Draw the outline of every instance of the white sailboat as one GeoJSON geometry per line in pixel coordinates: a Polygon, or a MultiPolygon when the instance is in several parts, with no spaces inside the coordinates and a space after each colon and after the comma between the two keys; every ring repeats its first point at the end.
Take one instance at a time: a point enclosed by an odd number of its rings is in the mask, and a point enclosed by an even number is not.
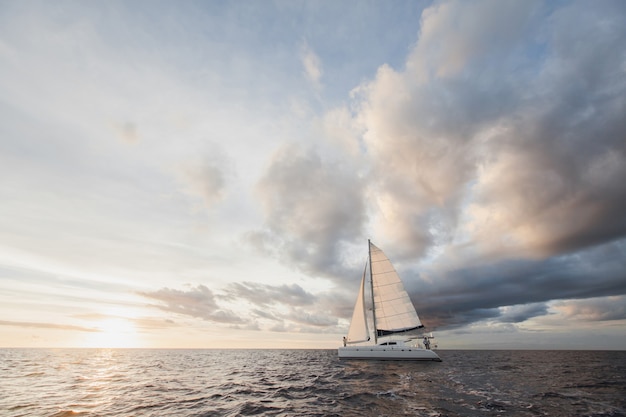
{"type": "Polygon", "coordinates": [[[338,354],[340,359],[403,360],[414,360],[441,361],[440,357],[430,349],[432,335],[419,335],[423,326],[409,297],[395,269],[382,250],[377,247],[368,240],[369,252],[368,261],[364,270],[348,334],[344,339],[344,346],[338,348],[338,354]],[[368,270],[370,278],[371,316],[373,331],[369,331],[365,292],[368,270]],[[418,339],[423,338],[424,345],[420,346],[418,339]]]}

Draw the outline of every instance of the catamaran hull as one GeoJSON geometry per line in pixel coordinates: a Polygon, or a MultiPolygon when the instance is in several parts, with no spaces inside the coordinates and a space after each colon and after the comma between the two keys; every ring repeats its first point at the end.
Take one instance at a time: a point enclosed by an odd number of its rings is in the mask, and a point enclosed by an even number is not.
{"type": "Polygon", "coordinates": [[[400,347],[380,346],[351,346],[338,348],[338,355],[340,359],[353,359],[376,360],[402,360],[425,361],[436,361],[441,362],[440,358],[434,351],[430,350],[412,347],[400,347]]]}

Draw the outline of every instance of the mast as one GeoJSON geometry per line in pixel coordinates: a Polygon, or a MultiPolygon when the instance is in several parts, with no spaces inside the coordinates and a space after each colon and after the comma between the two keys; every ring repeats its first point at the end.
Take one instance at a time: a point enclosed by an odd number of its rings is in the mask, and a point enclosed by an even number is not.
{"type": "Polygon", "coordinates": [[[372,300],[373,323],[374,331],[374,343],[377,344],[378,332],[376,322],[375,300],[374,297],[374,289],[372,269],[371,245],[370,238],[368,241],[368,252],[370,271],[371,296],[372,300]]]}

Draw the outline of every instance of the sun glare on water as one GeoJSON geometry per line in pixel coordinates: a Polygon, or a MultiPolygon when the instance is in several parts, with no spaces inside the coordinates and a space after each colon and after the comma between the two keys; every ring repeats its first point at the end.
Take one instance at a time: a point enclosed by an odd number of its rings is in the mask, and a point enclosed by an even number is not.
{"type": "Polygon", "coordinates": [[[137,329],[131,320],[121,317],[113,317],[103,319],[93,325],[98,331],[90,334],[85,347],[102,348],[127,348],[138,347],[137,329]]]}

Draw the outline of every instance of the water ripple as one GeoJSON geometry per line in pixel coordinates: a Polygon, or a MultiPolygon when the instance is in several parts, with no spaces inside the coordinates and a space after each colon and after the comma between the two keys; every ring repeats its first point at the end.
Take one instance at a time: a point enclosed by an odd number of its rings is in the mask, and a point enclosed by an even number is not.
{"type": "Polygon", "coordinates": [[[544,415],[557,416],[583,415],[604,416],[625,416],[626,402],[626,352],[440,351],[443,363],[382,362],[338,361],[335,351],[244,350],[240,351],[203,350],[27,349],[0,349],[0,414],[10,417],[32,416],[51,417],[87,416],[92,417],[195,416],[385,416],[408,415],[425,417],[503,415],[530,416],[544,415]]]}

